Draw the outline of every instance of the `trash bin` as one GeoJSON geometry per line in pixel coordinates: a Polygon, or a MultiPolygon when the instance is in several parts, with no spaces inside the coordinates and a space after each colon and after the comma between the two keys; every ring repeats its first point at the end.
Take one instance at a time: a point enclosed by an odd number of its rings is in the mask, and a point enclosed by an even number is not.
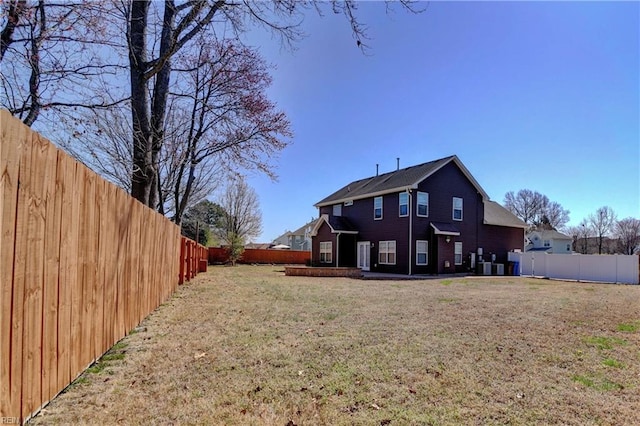
{"type": "Polygon", "coordinates": [[[520,269],[519,262],[514,262],[514,274],[515,276],[519,276],[520,274],[520,269]]]}
{"type": "Polygon", "coordinates": [[[507,271],[507,275],[514,275],[514,262],[510,261],[508,262],[507,271]]]}

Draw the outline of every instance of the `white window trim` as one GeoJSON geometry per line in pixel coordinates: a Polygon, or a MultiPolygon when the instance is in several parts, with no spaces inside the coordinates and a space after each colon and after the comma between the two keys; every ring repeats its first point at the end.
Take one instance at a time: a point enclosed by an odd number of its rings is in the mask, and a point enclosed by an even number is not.
{"type": "Polygon", "coordinates": [[[406,217],[410,214],[408,214],[409,208],[409,198],[408,193],[404,192],[400,192],[399,195],[399,203],[398,207],[399,217],[406,217]],[[406,206],[406,213],[404,214],[401,213],[401,208],[402,204],[406,206]],[[405,198],[405,203],[402,203],[402,198],[404,194],[405,198]]]}
{"type": "Polygon", "coordinates": [[[463,199],[460,197],[453,197],[452,206],[452,220],[458,221],[462,221],[463,219],[463,199]],[[460,200],[460,217],[459,219],[455,218],[455,211],[459,209],[456,209],[456,200],[460,200]]]}
{"type": "Polygon", "coordinates": [[[428,264],[428,241],[426,240],[417,240],[416,243],[416,265],[421,266],[429,265],[428,264]],[[420,263],[418,259],[418,255],[422,253],[426,254],[425,255],[425,263],[420,263]],[[425,247],[425,251],[420,252],[419,247],[420,243],[424,243],[425,247]]]}
{"type": "Polygon", "coordinates": [[[383,197],[381,196],[377,197],[374,197],[373,204],[373,212],[374,220],[382,220],[383,218],[383,197]],[[376,200],[379,199],[380,201],[380,217],[376,217],[376,200]]]}
{"type": "Polygon", "coordinates": [[[457,265],[462,265],[463,259],[462,242],[455,242],[454,245],[454,264],[457,265]],[[459,260],[458,262],[456,258],[458,254],[459,256],[459,260]],[[458,250],[458,246],[459,248],[459,253],[458,250]]]}
{"type": "Polygon", "coordinates": [[[320,263],[332,263],[332,242],[330,241],[323,241],[325,242],[320,242],[319,251],[319,255],[320,263]],[[324,261],[323,258],[322,254],[326,254],[325,255],[324,261]]]}
{"type": "Polygon", "coordinates": [[[417,194],[416,201],[417,199],[416,211],[416,215],[419,217],[428,217],[429,215],[429,193],[425,192],[418,191],[417,194]],[[425,215],[419,214],[419,210],[420,202],[419,204],[420,194],[425,194],[426,196],[426,213],[425,215]]]}
{"type": "Polygon", "coordinates": [[[378,263],[388,265],[396,265],[396,240],[389,240],[387,241],[379,241],[378,263]],[[393,253],[393,262],[389,262],[389,254],[393,253]],[[386,254],[386,260],[384,261],[381,260],[381,254],[386,254]],[[389,248],[389,243],[393,243],[393,252],[389,248]],[[383,251],[383,247],[385,247],[384,249],[383,251]]]}

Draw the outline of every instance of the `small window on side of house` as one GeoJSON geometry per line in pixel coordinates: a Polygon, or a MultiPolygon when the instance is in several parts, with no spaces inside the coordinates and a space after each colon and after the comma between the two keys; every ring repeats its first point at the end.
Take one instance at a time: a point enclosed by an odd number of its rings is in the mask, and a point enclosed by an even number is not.
{"type": "Polygon", "coordinates": [[[342,216],[342,204],[336,204],[334,205],[333,206],[333,216],[342,216]]]}
{"type": "Polygon", "coordinates": [[[422,217],[428,217],[429,194],[425,192],[417,192],[417,216],[422,217]]]}
{"type": "Polygon", "coordinates": [[[420,240],[416,240],[416,265],[428,265],[428,241],[420,240]]]}
{"type": "Polygon", "coordinates": [[[462,256],[463,258],[462,251],[462,242],[455,242],[454,249],[454,264],[457,265],[462,265],[462,256]]]}
{"type": "Polygon", "coordinates": [[[332,263],[332,243],[333,242],[330,241],[326,242],[320,242],[320,262],[323,263],[332,263]]]}
{"type": "Polygon", "coordinates": [[[402,193],[399,193],[399,215],[400,217],[404,217],[408,216],[408,193],[404,192],[400,192],[402,193]]]}
{"type": "Polygon", "coordinates": [[[383,217],[383,197],[381,196],[379,197],[375,197],[374,200],[374,220],[381,220],[383,217]]]}
{"type": "Polygon", "coordinates": [[[453,212],[452,219],[458,221],[462,221],[463,219],[463,199],[458,197],[453,197],[453,212]]]}

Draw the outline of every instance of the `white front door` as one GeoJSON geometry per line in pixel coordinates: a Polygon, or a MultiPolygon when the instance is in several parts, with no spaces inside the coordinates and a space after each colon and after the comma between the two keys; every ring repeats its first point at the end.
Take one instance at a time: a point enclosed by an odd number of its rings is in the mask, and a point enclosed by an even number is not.
{"type": "Polygon", "coordinates": [[[357,243],[357,256],[358,260],[356,266],[364,271],[370,271],[370,242],[366,241],[361,241],[357,243]]]}

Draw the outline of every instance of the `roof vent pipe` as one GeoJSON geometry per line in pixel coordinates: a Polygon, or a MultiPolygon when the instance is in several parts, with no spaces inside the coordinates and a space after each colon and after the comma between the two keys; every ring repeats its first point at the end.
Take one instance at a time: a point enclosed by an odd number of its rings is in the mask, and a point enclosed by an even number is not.
{"type": "Polygon", "coordinates": [[[376,167],[376,176],[380,175],[379,174],[379,165],[377,162],[376,167]]]}
{"type": "Polygon", "coordinates": [[[398,156],[397,158],[397,170],[399,170],[400,163],[400,159],[398,156]]]}

